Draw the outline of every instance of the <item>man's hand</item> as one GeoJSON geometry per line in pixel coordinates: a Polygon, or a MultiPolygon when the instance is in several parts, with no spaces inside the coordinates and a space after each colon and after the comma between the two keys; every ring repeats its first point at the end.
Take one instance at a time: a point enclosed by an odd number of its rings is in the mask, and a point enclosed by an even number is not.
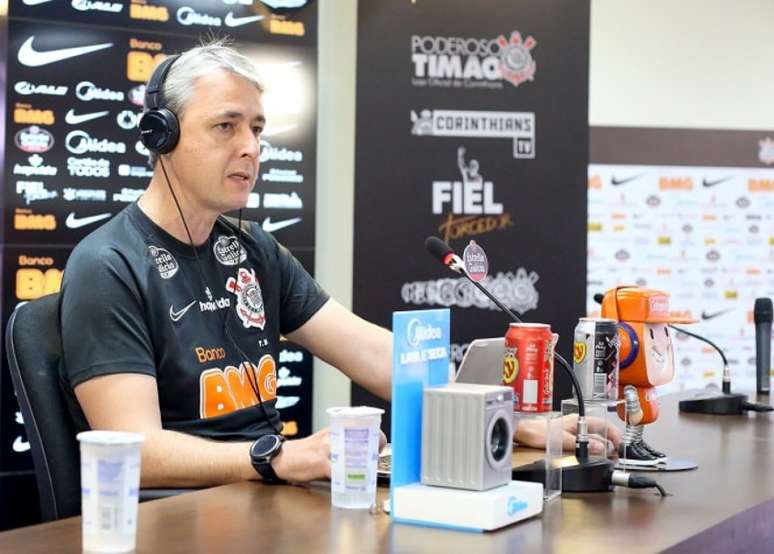
{"type": "MultiPolygon", "coordinates": [[[[286,441],[279,455],[272,461],[272,465],[278,477],[289,482],[304,482],[321,479],[330,479],[331,475],[330,450],[330,429],[326,428],[314,434],[302,439],[286,441]]],[[[379,444],[379,451],[383,448],[387,442],[385,434],[380,431],[379,444]]]]}
{"type": "MultiPolygon", "coordinates": [[[[589,452],[598,455],[607,453],[609,448],[617,448],[621,441],[621,431],[613,425],[605,425],[604,420],[593,417],[586,417],[589,436],[589,452]],[[606,444],[603,440],[606,429],[607,439],[610,444],[606,444]]],[[[518,443],[535,448],[546,448],[546,422],[539,420],[524,420],[519,422],[515,438],[518,443]]],[[[574,414],[561,417],[563,428],[562,444],[564,450],[572,451],[575,447],[578,415],[574,414]]]]}
{"type": "Polygon", "coordinates": [[[320,479],[329,479],[331,474],[330,455],[330,431],[328,427],[303,439],[291,440],[285,442],[280,453],[272,460],[272,467],[279,478],[291,482],[305,482],[320,479]]]}

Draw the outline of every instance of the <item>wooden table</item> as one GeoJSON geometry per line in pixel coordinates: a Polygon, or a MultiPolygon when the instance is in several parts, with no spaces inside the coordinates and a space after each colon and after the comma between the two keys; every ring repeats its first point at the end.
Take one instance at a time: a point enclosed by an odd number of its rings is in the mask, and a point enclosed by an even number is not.
{"type": "MultiPolygon", "coordinates": [[[[774,552],[774,417],[772,413],[725,417],[678,414],[676,396],[663,398],[661,419],[646,432],[651,443],[675,457],[696,460],[700,467],[695,471],[654,475],[672,496],[661,498],[652,491],[617,489],[614,493],[568,494],[546,505],[543,515],[496,532],[477,534],[392,524],[388,514],[331,509],[328,486],[318,485],[299,487],[238,483],[141,504],[140,509],[137,552],[286,552],[290,553],[321,552],[594,552],[703,552],[774,552]]],[[[81,518],[74,518],[0,533],[0,552],[81,552],[81,518]]],[[[387,488],[378,490],[380,500],[388,496],[387,488]]]]}

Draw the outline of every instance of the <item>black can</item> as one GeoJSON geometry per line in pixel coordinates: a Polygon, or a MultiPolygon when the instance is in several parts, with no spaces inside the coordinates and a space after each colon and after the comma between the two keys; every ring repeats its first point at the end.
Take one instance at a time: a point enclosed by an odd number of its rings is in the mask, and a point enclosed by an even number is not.
{"type": "Polygon", "coordinates": [[[573,367],[585,400],[618,400],[619,355],[619,340],[616,321],[612,319],[600,318],[581,318],[574,331],[573,367]]]}

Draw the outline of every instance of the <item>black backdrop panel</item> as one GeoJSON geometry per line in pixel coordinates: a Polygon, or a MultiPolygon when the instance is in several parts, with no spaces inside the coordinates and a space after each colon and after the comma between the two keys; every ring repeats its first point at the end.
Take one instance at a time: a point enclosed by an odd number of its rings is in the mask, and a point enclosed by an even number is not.
{"type": "MultiPolygon", "coordinates": [[[[467,344],[474,338],[505,335],[508,319],[425,253],[423,241],[430,234],[446,239],[460,254],[471,239],[482,245],[489,257],[490,286],[523,320],[549,323],[560,336],[559,350],[569,354],[573,326],[585,312],[586,232],[586,177],[588,158],[588,72],[589,2],[508,2],[486,1],[450,4],[439,0],[414,3],[368,2],[359,3],[354,272],[354,309],[364,317],[389,328],[393,310],[451,307],[454,362],[458,363],[467,344]]],[[[557,369],[557,398],[570,396],[568,383],[557,369]]],[[[355,385],[352,404],[375,402],[373,398],[355,385]]]]}
{"type": "MultiPolygon", "coordinates": [[[[297,255],[311,274],[314,261],[317,56],[317,5],[313,1],[298,9],[271,10],[263,1],[153,0],[132,2],[72,0],[31,3],[10,0],[8,20],[0,16],[0,77],[6,77],[0,95],[4,133],[0,142],[0,177],[3,185],[0,225],[2,232],[2,328],[16,304],[58,289],[58,274],[75,244],[137,198],[148,184],[147,154],[138,142],[136,124],[143,107],[144,84],[162,56],[184,50],[209,37],[227,37],[254,62],[265,84],[264,105],[268,122],[262,143],[260,176],[243,218],[257,221],[297,255]]],[[[312,377],[310,355],[288,343],[283,361],[278,359],[282,419],[293,422],[300,436],[311,432],[312,377]]],[[[33,469],[3,353],[0,380],[0,484],[7,490],[22,490],[3,483],[33,469]]],[[[14,502],[17,514],[34,512],[34,489],[19,497],[0,496],[0,528],[34,520],[7,517],[14,502]]]]}

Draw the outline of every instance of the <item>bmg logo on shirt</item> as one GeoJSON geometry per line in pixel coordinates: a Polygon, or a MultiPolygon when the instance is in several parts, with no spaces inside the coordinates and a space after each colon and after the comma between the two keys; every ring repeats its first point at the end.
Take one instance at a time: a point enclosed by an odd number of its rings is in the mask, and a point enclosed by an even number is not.
{"type": "Polygon", "coordinates": [[[220,416],[259,404],[252,383],[256,384],[262,401],[267,402],[276,399],[276,363],[271,355],[265,354],[259,361],[257,367],[247,361],[242,363],[239,368],[228,366],[222,370],[216,367],[203,371],[200,376],[200,417],[204,419],[220,416]]]}

